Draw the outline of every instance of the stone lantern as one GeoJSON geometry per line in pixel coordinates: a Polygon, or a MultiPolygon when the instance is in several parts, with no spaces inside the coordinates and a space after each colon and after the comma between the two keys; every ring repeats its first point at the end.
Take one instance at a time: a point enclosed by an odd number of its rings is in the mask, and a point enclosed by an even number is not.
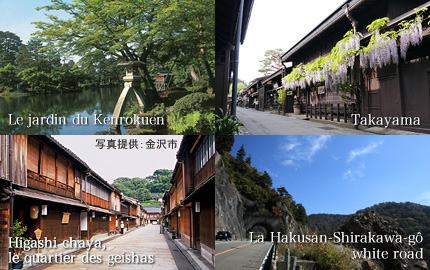
{"type": "MultiPolygon", "coordinates": [[[[119,63],[118,66],[120,67],[124,67],[127,75],[123,77],[124,83],[124,88],[116,104],[113,115],[113,118],[118,118],[122,116],[124,112],[126,106],[126,102],[129,96],[133,91],[137,99],[142,113],[144,109],[144,97],[143,92],[140,85],[141,83],[141,78],[138,68],[143,64],[138,61],[129,61],[131,62],[119,63]]],[[[118,124],[112,124],[110,128],[116,130],[120,128],[118,124]]]]}

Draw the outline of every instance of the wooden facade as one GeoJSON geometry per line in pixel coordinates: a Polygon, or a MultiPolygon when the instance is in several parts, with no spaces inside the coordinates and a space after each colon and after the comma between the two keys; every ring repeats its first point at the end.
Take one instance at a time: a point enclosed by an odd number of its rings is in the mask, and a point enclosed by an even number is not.
{"type": "Polygon", "coordinates": [[[214,192],[215,184],[215,144],[213,135],[207,136],[185,136],[178,152],[178,161],[174,169],[171,181],[171,187],[165,194],[163,198],[165,212],[165,224],[170,227],[169,229],[175,231],[180,239],[189,247],[199,250],[204,258],[213,264],[215,251],[215,196],[214,192]]]}
{"type": "Polygon", "coordinates": [[[118,189],[108,183],[72,152],[50,137],[46,136],[20,136],[0,136],[0,269],[8,269],[8,238],[11,234],[13,221],[18,220],[28,228],[24,236],[35,238],[34,232],[37,228],[42,230],[42,236],[51,239],[55,238],[60,242],[71,237],[75,239],[89,239],[98,234],[106,234],[113,230],[117,230],[121,219],[128,219],[127,227],[134,227],[140,224],[142,213],[141,207],[138,200],[131,198],[126,199],[118,189]]]}
{"type": "Polygon", "coordinates": [[[147,206],[149,207],[145,207],[143,211],[144,211],[144,215],[145,223],[149,224],[155,221],[155,222],[159,223],[162,211],[161,207],[153,207],[147,206]]]}

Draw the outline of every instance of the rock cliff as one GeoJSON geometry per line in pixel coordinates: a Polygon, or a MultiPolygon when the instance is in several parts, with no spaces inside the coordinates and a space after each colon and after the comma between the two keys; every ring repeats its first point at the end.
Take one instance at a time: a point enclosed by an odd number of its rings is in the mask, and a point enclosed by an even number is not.
{"type": "Polygon", "coordinates": [[[244,207],[244,203],[238,191],[231,185],[228,174],[224,166],[221,156],[216,152],[215,161],[216,180],[215,201],[215,231],[228,231],[237,239],[246,239],[245,225],[243,219],[244,207]]]}
{"type": "Polygon", "coordinates": [[[269,228],[275,232],[280,231],[283,233],[287,232],[291,232],[295,234],[302,234],[301,228],[285,205],[281,202],[277,202],[277,207],[282,210],[281,218],[269,216],[257,216],[253,215],[254,210],[256,203],[253,201],[242,196],[238,191],[231,183],[226,169],[221,156],[217,152],[215,159],[216,178],[215,213],[216,217],[215,224],[215,228],[216,232],[221,231],[228,231],[237,239],[245,239],[247,236],[247,232],[252,231],[255,224],[265,224],[269,230],[269,228]]]}

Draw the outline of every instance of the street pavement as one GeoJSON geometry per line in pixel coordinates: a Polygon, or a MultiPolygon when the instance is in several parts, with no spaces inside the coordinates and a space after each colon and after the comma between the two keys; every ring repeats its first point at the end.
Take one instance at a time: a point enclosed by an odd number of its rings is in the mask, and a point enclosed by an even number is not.
{"type": "Polygon", "coordinates": [[[230,270],[245,269],[260,269],[261,265],[269,250],[271,246],[272,242],[258,243],[252,243],[249,241],[216,241],[215,248],[215,255],[216,253],[215,261],[216,269],[230,270]]]}
{"type": "MultiPolygon", "coordinates": [[[[178,269],[175,259],[180,261],[181,269],[194,269],[187,266],[184,258],[174,258],[165,239],[164,234],[159,234],[159,225],[147,225],[146,227],[140,228],[118,237],[102,244],[107,248],[104,250],[93,249],[90,253],[92,255],[103,255],[103,264],[86,264],[82,263],[82,257],[86,254],[86,250],[78,254],[74,264],[55,264],[48,267],[44,266],[36,269],[53,269],[60,270],[65,269],[84,270],[95,269],[99,270],[108,269],[149,269],[170,270],[174,270],[178,269]],[[108,255],[130,255],[132,251],[137,255],[142,256],[144,255],[148,256],[153,255],[155,262],[152,264],[148,263],[146,264],[138,263],[132,264],[120,263],[113,266],[108,266],[108,255]]],[[[175,257],[179,256],[175,253],[175,257]]]]}
{"type": "Polygon", "coordinates": [[[303,120],[298,117],[284,116],[259,111],[252,109],[248,109],[237,107],[237,117],[242,124],[243,124],[247,134],[252,135],[365,135],[370,133],[348,128],[333,124],[329,124],[303,120]]]}

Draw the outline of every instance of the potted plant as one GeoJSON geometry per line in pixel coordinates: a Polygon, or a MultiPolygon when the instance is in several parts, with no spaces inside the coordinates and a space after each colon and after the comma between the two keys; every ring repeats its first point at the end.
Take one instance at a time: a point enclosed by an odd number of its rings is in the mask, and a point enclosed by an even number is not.
{"type": "Polygon", "coordinates": [[[175,230],[171,230],[172,238],[172,239],[176,239],[177,237],[177,232],[175,230]]]}
{"type": "MultiPolygon", "coordinates": [[[[15,220],[13,224],[13,231],[12,238],[19,238],[22,240],[31,240],[31,237],[27,238],[21,236],[24,235],[27,230],[27,226],[22,226],[20,221],[16,220],[15,220]]],[[[13,242],[12,245],[14,255],[18,255],[19,259],[18,263],[13,263],[12,265],[12,269],[21,269],[23,268],[23,264],[24,250],[21,248],[17,247],[15,242],[13,242]]]]}
{"type": "Polygon", "coordinates": [[[326,110],[326,113],[328,117],[331,117],[331,109],[329,106],[326,110]]]}

